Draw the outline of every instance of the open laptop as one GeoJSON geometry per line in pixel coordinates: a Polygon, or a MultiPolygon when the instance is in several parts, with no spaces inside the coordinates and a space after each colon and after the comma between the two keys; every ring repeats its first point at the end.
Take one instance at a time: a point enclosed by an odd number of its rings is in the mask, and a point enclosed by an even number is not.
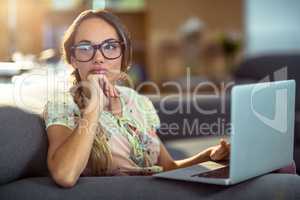
{"type": "Polygon", "coordinates": [[[285,81],[280,81],[243,85],[236,86],[232,89],[231,98],[231,131],[230,141],[231,145],[230,154],[230,164],[222,163],[218,163],[210,161],[184,168],[168,171],[153,175],[155,177],[179,180],[225,185],[235,184],[246,180],[275,170],[293,163],[294,125],[295,91],[295,80],[287,80],[285,81]]]}

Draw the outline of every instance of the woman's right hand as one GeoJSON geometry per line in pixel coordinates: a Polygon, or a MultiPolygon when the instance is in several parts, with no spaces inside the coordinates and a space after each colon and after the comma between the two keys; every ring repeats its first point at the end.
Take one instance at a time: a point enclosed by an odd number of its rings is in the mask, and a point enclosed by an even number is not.
{"type": "Polygon", "coordinates": [[[110,97],[111,98],[115,98],[119,96],[118,92],[117,91],[114,86],[109,81],[105,75],[101,74],[90,74],[87,78],[88,82],[86,86],[88,90],[89,94],[84,97],[84,102],[86,106],[85,113],[94,112],[95,110],[98,114],[99,113],[103,111],[104,107],[108,106],[110,97]]]}

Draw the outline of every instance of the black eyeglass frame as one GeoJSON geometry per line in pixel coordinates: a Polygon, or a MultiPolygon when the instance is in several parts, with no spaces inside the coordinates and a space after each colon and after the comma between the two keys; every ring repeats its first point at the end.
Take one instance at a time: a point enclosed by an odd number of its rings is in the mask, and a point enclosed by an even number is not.
{"type": "Polygon", "coordinates": [[[103,57],[109,60],[113,60],[119,58],[123,53],[123,49],[124,42],[113,39],[107,39],[109,40],[105,40],[99,44],[94,44],[96,45],[88,44],[91,45],[93,48],[93,53],[90,59],[86,60],[81,60],[77,59],[75,55],[75,51],[76,47],[80,46],[83,44],[78,44],[71,46],[71,53],[72,55],[77,61],[82,62],[88,62],[92,60],[95,56],[97,50],[101,50],[100,51],[103,57]],[[118,57],[111,58],[107,57],[103,52],[102,48],[100,47],[107,43],[117,43],[119,44],[121,48],[120,55],[116,56],[118,57]]]}

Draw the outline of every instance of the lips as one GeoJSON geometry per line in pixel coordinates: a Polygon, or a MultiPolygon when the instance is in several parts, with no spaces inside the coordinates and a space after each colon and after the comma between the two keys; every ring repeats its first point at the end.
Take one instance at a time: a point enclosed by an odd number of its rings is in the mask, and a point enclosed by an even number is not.
{"type": "Polygon", "coordinates": [[[105,74],[109,71],[106,69],[95,69],[97,70],[93,70],[92,73],[95,74],[105,74]]]}

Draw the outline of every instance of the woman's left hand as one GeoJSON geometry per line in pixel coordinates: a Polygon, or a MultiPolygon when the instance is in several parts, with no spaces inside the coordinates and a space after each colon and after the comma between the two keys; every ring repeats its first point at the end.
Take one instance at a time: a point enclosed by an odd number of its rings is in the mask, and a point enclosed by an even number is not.
{"type": "Polygon", "coordinates": [[[214,161],[227,160],[229,159],[230,151],[230,144],[223,139],[221,139],[220,142],[220,144],[209,148],[210,150],[210,159],[214,161]]]}

